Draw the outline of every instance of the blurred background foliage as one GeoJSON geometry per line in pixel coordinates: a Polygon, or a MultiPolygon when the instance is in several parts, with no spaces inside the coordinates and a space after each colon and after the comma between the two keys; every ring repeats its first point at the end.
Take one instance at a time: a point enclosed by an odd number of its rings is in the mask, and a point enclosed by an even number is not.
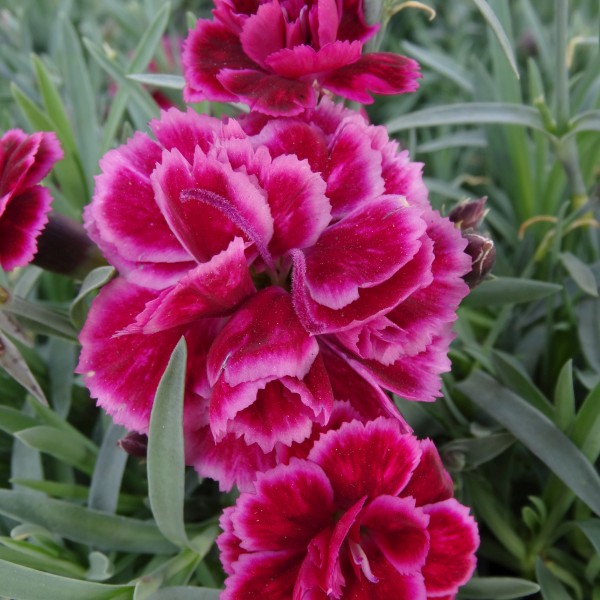
{"type": "MultiPolygon", "coordinates": [[[[498,253],[492,278],[475,289],[460,309],[452,352],[453,370],[445,379],[444,398],[430,405],[396,401],[418,435],[434,438],[455,481],[459,500],[473,507],[482,536],[477,577],[461,591],[461,599],[543,598],[547,600],[600,600],[600,481],[596,468],[600,451],[600,329],[598,207],[600,167],[600,101],[599,6],[596,0],[431,0],[436,18],[415,3],[385,3],[382,10],[389,27],[378,41],[384,49],[409,55],[422,63],[423,77],[418,93],[380,99],[367,109],[372,122],[384,125],[423,167],[434,206],[446,214],[458,201],[486,196],[489,212],[484,222],[498,253]]],[[[165,417],[170,436],[158,434],[146,460],[128,458],[116,443],[125,433],[100,412],[73,371],[77,355],[76,339],[91,295],[112,276],[108,266],[91,272],[83,283],[31,267],[10,275],[0,274],[0,510],[0,597],[23,599],[216,598],[223,578],[214,543],[219,511],[235,499],[184,468],[181,454],[167,471],[158,457],[181,436],[167,410],[165,417]],[[163,481],[166,497],[148,482],[163,481]]],[[[56,130],[67,155],[47,182],[54,194],[56,211],[77,219],[90,200],[99,157],[158,115],[161,98],[181,105],[179,50],[189,24],[210,13],[211,3],[188,0],[0,0],[0,129],[56,130]]],[[[235,114],[236,107],[203,103],[198,111],[235,114]]],[[[170,375],[176,378],[178,363],[174,359],[170,375]]]]}

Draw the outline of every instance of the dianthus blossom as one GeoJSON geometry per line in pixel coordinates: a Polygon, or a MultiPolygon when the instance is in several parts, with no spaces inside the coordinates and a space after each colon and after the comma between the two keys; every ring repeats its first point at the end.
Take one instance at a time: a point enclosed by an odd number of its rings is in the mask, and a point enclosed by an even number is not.
{"type": "Polygon", "coordinates": [[[92,394],[119,424],[145,433],[158,381],[178,340],[185,335],[189,350],[184,426],[188,461],[203,475],[216,478],[226,490],[233,485],[251,487],[255,473],[273,467],[295,445],[302,445],[317,429],[327,427],[336,400],[347,401],[365,420],[383,416],[402,419],[384,389],[414,400],[433,400],[440,392],[440,373],[450,368],[447,353],[456,307],[468,289],[461,278],[471,265],[458,230],[430,207],[418,166],[388,138],[384,128],[369,126],[361,116],[325,100],[310,117],[272,119],[253,114],[240,121],[219,119],[171,109],[150,124],[154,137],[140,133],[101,160],[95,195],[85,214],[85,227],[121,276],[104,288],[93,304],[81,336],[82,350],[79,367],[92,394]]]}
{"type": "Polygon", "coordinates": [[[418,64],[409,58],[385,52],[363,54],[363,45],[378,32],[379,25],[368,26],[365,21],[362,0],[309,0],[274,0],[268,1],[215,0],[214,20],[199,19],[186,41],[182,58],[186,83],[184,98],[188,103],[201,100],[238,101],[246,103],[254,110],[276,116],[300,114],[303,110],[314,108],[323,89],[354,101],[369,104],[373,101],[370,93],[395,94],[413,91],[417,88],[418,64]]]}
{"type": "Polygon", "coordinates": [[[381,600],[451,600],[473,573],[479,538],[476,525],[467,508],[452,498],[452,481],[442,465],[435,446],[428,440],[419,442],[414,436],[402,432],[394,419],[379,418],[366,424],[353,421],[322,435],[304,460],[295,459],[257,476],[255,492],[242,493],[234,506],[226,509],[221,520],[222,534],[217,540],[227,577],[222,600],[244,600],[260,596],[274,600],[330,599],[381,600]]]}
{"type": "Polygon", "coordinates": [[[6,132],[0,139],[0,265],[5,271],[29,264],[37,251],[37,239],[47,222],[52,200],[50,192],[38,183],[48,175],[55,163],[64,156],[55,134],[51,132],[37,132],[29,135],[17,128],[6,132]]]}

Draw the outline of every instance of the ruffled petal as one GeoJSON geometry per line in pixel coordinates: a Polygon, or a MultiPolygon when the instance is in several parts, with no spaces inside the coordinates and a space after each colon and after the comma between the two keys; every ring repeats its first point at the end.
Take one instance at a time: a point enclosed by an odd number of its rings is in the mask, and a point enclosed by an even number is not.
{"type": "Polygon", "coordinates": [[[423,569],[428,595],[436,596],[446,594],[455,594],[460,586],[467,582],[473,574],[476,564],[475,552],[479,545],[479,537],[477,527],[473,517],[469,515],[469,509],[452,498],[441,502],[435,503],[423,507],[424,512],[429,515],[430,521],[428,529],[430,536],[430,548],[425,565],[423,569]]]}
{"type": "Polygon", "coordinates": [[[260,291],[237,310],[213,344],[209,354],[208,367],[209,378],[212,386],[220,378],[232,386],[265,378],[291,376],[303,379],[310,369],[318,353],[318,345],[315,339],[306,332],[297,318],[289,295],[281,288],[269,287],[260,291]]]}
{"type": "Polygon", "coordinates": [[[365,509],[361,515],[361,529],[377,546],[381,552],[400,574],[407,575],[419,573],[425,563],[429,548],[429,536],[427,529],[429,518],[421,509],[415,506],[414,498],[401,498],[390,496],[380,496],[372,501],[365,509]]]}
{"type": "Polygon", "coordinates": [[[290,551],[305,552],[310,540],[332,521],[335,509],[332,488],[324,472],[316,465],[310,462],[293,459],[289,465],[281,465],[265,474],[259,475],[256,482],[256,494],[242,494],[238,500],[235,511],[231,517],[235,533],[241,541],[241,547],[248,551],[290,551]]]}
{"type": "Polygon", "coordinates": [[[413,473],[409,482],[400,495],[404,497],[413,497],[416,501],[417,506],[443,501],[452,497],[454,489],[453,482],[450,476],[444,467],[436,447],[431,440],[425,439],[420,441],[420,445],[422,453],[420,461],[413,473]]]}
{"type": "Polygon", "coordinates": [[[316,97],[315,92],[310,82],[286,79],[276,75],[272,75],[253,69],[231,69],[227,68],[221,70],[218,76],[220,82],[236,99],[241,100],[249,105],[251,109],[273,116],[293,116],[302,113],[305,109],[314,107],[316,103],[316,97]]]}
{"type": "Polygon", "coordinates": [[[240,41],[245,54],[261,67],[266,68],[266,60],[269,56],[285,47],[286,31],[285,20],[282,8],[278,0],[274,0],[260,5],[255,14],[251,15],[245,22],[240,37],[240,41]]]}
{"type": "Polygon", "coordinates": [[[240,557],[243,551],[240,547],[240,540],[235,534],[231,520],[232,513],[235,511],[235,507],[229,506],[224,509],[218,523],[223,533],[216,538],[216,543],[220,551],[220,557],[224,570],[228,576],[234,573],[233,565],[240,557]]]}
{"type": "Polygon", "coordinates": [[[322,83],[324,87],[341,96],[363,104],[370,104],[374,101],[370,93],[379,94],[400,94],[415,91],[418,87],[417,80],[421,77],[418,63],[411,59],[391,53],[371,53],[362,55],[360,59],[352,64],[341,68],[326,77],[322,83]]]}
{"type": "Polygon", "coordinates": [[[37,250],[37,239],[47,223],[52,199],[49,190],[36,185],[11,198],[0,218],[0,266],[5,270],[9,271],[17,267],[26,265],[31,262],[37,250]]]}
{"type": "Polygon", "coordinates": [[[189,102],[197,102],[207,99],[218,101],[236,101],[237,97],[223,86],[217,76],[225,65],[234,65],[238,68],[252,68],[256,67],[253,61],[247,57],[240,42],[239,34],[232,32],[220,23],[199,19],[195,27],[190,33],[183,46],[182,61],[186,83],[184,90],[184,101],[189,102]]]}
{"type": "Polygon", "coordinates": [[[363,496],[373,499],[381,495],[396,495],[405,487],[418,463],[421,453],[417,440],[412,435],[402,434],[400,425],[393,419],[379,418],[366,424],[355,421],[343,425],[338,430],[326,433],[317,442],[307,458],[320,465],[329,479],[334,490],[336,505],[343,507],[350,506],[363,496]]]}
{"type": "Polygon", "coordinates": [[[247,297],[256,291],[249,274],[244,248],[245,244],[241,238],[235,237],[227,249],[215,256],[209,261],[198,266],[187,274],[173,287],[162,292],[156,299],[149,301],[126,332],[150,334],[195,321],[200,318],[224,316],[230,313],[247,297]]]}

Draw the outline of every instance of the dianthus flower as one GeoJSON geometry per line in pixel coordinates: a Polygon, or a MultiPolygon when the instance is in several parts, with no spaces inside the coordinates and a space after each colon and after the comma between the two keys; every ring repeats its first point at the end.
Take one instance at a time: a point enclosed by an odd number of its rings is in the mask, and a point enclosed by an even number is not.
{"type": "Polygon", "coordinates": [[[47,222],[52,200],[50,192],[38,183],[48,175],[56,161],[64,156],[55,134],[51,132],[39,132],[29,135],[17,128],[6,132],[0,139],[0,265],[5,271],[29,264],[37,251],[37,239],[47,222]]]}
{"type": "Polygon", "coordinates": [[[409,58],[390,53],[362,53],[364,43],[377,33],[379,26],[368,26],[365,22],[362,0],[269,0],[265,1],[215,0],[214,20],[199,19],[186,41],[182,58],[186,83],[184,99],[190,103],[201,100],[238,101],[248,104],[252,109],[275,116],[300,114],[304,109],[314,109],[322,89],[364,104],[370,104],[373,100],[369,92],[380,94],[395,94],[413,91],[417,88],[418,64],[409,58]]]}
{"type": "Polygon", "coordinates": [[[84,215],[87,231],[122,275],[105,288],[93,304],[81,336],[82,350],[79,367],[92,394],[119,424],[145,433],[157,384],[178,339],[185,335],[190,350],[184,424],[188,460],[202,475],[216,478],[226,490],[234,484],[251,489],[254,474],[278,464],[282,446],[302,445],[316,429],[327,427],[335,399],[348,402],[365,420],[384,415],[402,420],[384,388],[414,400],[433,400],[440,390],[440,373],[448,369],[447,351],[456,308],[468,288],[460,278],[471,266],[459,232],[429,206],[419,168],[388,139],[384,129],[369,126],[361,116],[324,100],[311,117],[269,119],[250,116],[240,122],[169,110],[150,125],[156,140],[141,132],[102,159],[94,199],[84,215]]]}
{"type": "Polygon", "coordinates": [[[322,435],[304,460],[293,458],[290,462],[258,475],[254,492],[242,493],[234,506],[226,509],[221,519],[222,534],[217,540],[227,577],[222,599],[243,600],[260,596],[274,600],[330,599],[379,600],[451,600],[473,573],[479,539],[476,525],[467,508],[454,500],[452,481],[442,465],[435,446],[428,440],[419,442],[413,435],[402,432],[394,419],[380,418],[365,424],[353,421],[322,435]]]}

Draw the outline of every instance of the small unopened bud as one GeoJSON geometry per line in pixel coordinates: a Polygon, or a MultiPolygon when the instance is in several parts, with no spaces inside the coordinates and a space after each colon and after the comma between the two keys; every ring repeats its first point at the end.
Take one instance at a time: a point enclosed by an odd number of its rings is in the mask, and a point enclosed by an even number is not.
{"type": "Polygon", "coordinates": [[[130,432],[123,438],[118,441],[118,445],[127,453],[132,456],[139,458],[146,458],[147,452],[148,439],[146,435],[136,432],[130,432]]]}
{"type": "Polygon", "coordinates": [[[82,280],[92,269],[107,264],[96,245],[91,241],[82,225],[75,221],[58,213],[52,213],[47,225],[38,239],[38,250],[32,262],[40,268],[82,280]]]}
{"type": "Polygon", "coordinates": [[[481,283],[490,272],[495,262],[496,253],[493,241],[488,237],[483,234],[472,232],[462,234],[467,241],[466,253],[472,257],[472,267],[470,272],[463,277],[465,281],[471,289],[481,283]]]}
{"type": "Polygon", "coordinates": [[[518,48],[523,56],[533,58],[537,57],[539,53],[539,49],[537,41],[535,36],[529,29],[523,33],[518,43],[518,48]]]}
{"type": "Polygon", "coordinates": [[[487,197],[483,197],[477,200],[467,200],[460,203],[452,209],[448,216],[449,220],[458,225],[458,227],[462,230],[474,229],[478,227],[485,216],[486,212],[485,205],[487,197]]]}

